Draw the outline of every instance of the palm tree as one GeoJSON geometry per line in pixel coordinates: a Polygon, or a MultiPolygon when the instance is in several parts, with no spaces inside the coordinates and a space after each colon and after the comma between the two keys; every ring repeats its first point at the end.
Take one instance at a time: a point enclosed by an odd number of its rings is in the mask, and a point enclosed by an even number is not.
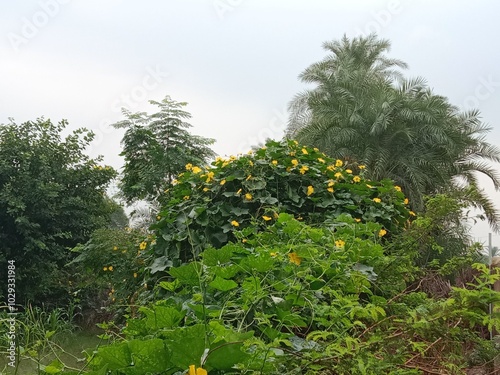
{"type": "Polygon", "coordinates": [[[422,78],[405,79],[399,69],[406,69],[406,64],[399,60],[386,58],[384,54],[390,47],[389,41],[377,39],[375,35],[350,39],[344,36],[341,40],[325,43],[324,47],[330,54],[323,60],[308,67],[300,76],[301,80],[316,86],[295,96],[289,105],[290,115],[287,136],[309,145],[317,147],[332,157],[366,165],[368,177],[377,180],[386,178],[391,179],[401,186],[417,211],[424,208],[423,196],[452,188],[469,189],[469,194],[478,199],[475,203],[484,208],[489,221],[497,229],[499,218],[493,206],[478,186],[477,171],[486,175],[493,181],[496,188],[500,188],[500,177],[490,163],[500,162],[500,150],[485,141],[484,134],[489,130],[481,122],[477,111],[462,113],[444,97],[434,94],[422,78]]]}

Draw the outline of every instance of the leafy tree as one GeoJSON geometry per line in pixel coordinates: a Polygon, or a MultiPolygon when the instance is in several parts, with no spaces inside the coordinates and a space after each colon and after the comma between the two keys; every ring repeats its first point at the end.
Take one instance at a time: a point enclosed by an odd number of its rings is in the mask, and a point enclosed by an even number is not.
{"type": "MultiPolygon", "coordinates": [[[[83,153],[86,146],[91,142],[93,134],[84,129],[79,129],[62,139],[61,135],[68,123],[62,120],[58,125],[42,118],[19,125],[13,122],[0,126],[0,242],[2,258],[0,262],[1,279],[5,280],[4,273],[7,269],[6,260],[14,260],[16,268],[16,300],[19,304],[31,299],[34,303],[51,302],[66,297],[67,277],[61,269],[72,257],[68,250],[81,242],[86,242],[95,229],[110,224],[110,216],[117,211],[116,206],[105,195],[106,188],[117,173],[111,168],[99,166],[100,159],[92,159],[83,153]]],[[[2,290],[5,294],[6,283],[2,282],[2,290]]]]}
{"type": "Polygon", "coordinates": [[[424,205],[423,196],[451,187],[470,187],[476,190],[477,204],[483,208],[490,223],[496,226],[499,222],[497,213],[483,192],[478,187],[477,172],[484,174],[492,180],[496,188],[500,188],[500,176],[490,163],[500,162],[500,150],[486,142],[484,137],[489,129],[482,124],[477,111],[461,112],[444,97],[434,94],[422,78],[405,80],[400,70],[407,67],[405,63],[385,56],[390,46],[389,42],[371,35],[350,40],[346,37],[338,41],[328,42],[323,45],[330,54],[321,61],[308,67],[300,76],[302,82],[311,83],[316,86],[297,95],[288,106],[291,112],[288,130],[288,136],[306,144],[317,147],[330,156],[366,165],[366,176],[375,180],[387,178],[395,181],[410,199],[412,207],[416,210],[422,210],[424,205]]]}
{"type": "Polygon", "coordinates": [[[159,107],[160,111],[153,114],[148,114],[144,112],[132,113],[124,109],[123,113],[126,119],[115,124],[113,127],[127,129],[122,140],[123,150],[121,155],[125,157],[125,163],[121,185],[121,190],[128,203],[142,199],[154,202],[171,183],[177,174],[183,171],[187,163],[202,164],[216,155],[209,147],[215,140],[189,134],[188,130],[191,126],[186,120],[190,119],[190,114],[182,109],[187,103],[177,102],[167,96],[160,102],[150,100],[150,103],[159,107]]]}

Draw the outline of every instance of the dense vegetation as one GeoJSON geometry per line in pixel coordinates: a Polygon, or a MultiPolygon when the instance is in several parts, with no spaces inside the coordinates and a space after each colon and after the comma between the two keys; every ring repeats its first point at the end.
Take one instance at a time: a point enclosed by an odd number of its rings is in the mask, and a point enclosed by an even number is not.
{"type": "MultiPolygon", "coordinates": [[[[0,127],[0,238],[7,251],[0,253],[0,263],[15,258],[19,276],[18,285],[25,311],[18,316],[17,357],[33,360],[38,374],[136,375],[149,374],[428,374],[462,374],[475,367],[492,374],[499,347],[488,337],[494,329],[500,330],[500,312],[488,306],[500,303],[500,295],[490,287],[500,276],[481,263],[481,247],[472,241],[465,220],[467,207],[480,207],[495,228],[498,214],[477,184],[474,171],[484,172],[497,184],[496,170],[484,161],[500,161],[499,151],[482,138],[485,129],[475,113],[462,114],[443,97],[433,94],[421,79],[406,83],[397,69],[406,65],[383,55],[390,45],[372,36],[324,44],[333,55],[307,69],[301,77],[317,86],[292,100],[288,140],[271,140],[243,155],[219,158],[209,148],[213,140],[189,134],[185,105],[169,98],[153,103],[161,109],[155,114],[124,112],[126,119],[114,126],[126,129],[123,141],[125,164],[120,183],[121,195],[128,203],[145,202],[151,215],[143,217],[151,226],[123,221],[123,212],[104,192],[116,172],[83,155],[92,135],[82,129],[61,140],[66,123],[55,125],[43,119],[19,125],[13,123],[0,127]],[[86,352],[85,361],[66,363],[63,338],[78,326],[88,329],[98,323],[102,331],[100,346],[86,352]],[[50,302],[60,306],[49,311],[27,304],[36,300],[40,305],[50,302]]],[[[9,330],[8,316],[0,314],[0,326],[9,330]]],[[[8,335],[1,335],[0,347],[9,347],[8,335]]]]}

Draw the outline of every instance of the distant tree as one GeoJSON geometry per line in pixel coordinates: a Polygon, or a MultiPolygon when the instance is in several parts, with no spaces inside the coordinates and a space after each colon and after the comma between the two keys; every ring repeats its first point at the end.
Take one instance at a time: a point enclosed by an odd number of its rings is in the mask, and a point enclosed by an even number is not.
{"type": "Polygon", "coordinates": [[[153,114],[148,114],[144,112],[134,113],[123,110],[126,119],[113,125],[116,128],[127,129],[122,140],[123,150],[121,155],[125,157],[125,164],[120,187],[123,194],[128,203],[140,200],[154,202],[171,183],[178,174],[185,170],[185,165],[189,163],[198,164],[204,163],[215,156],[214,152],[208,147],[213,144],[215,140],[190,134],[188,130],[191,126],[186,120],[190,118],[190,114],[182,109],[187,103],[177,102],[167,96],[160,102],[150,100],[150,103],[159,107],[160,111],[153,114]]]}
{"type": "Polygon", "coordinates": [[[16,301],[20,304],[29,300],[38,303],[60,302],[69,296],[65,294],[69,275],[63,274],[63,267],[73,256],[69,250],[79,243],[86,242],[93,231],[97,228],[110,225],[110,216],[118,210],[105,194],[108,184],[117,174],[112,168],[99,166],[100,159],[90,159],[83,151],[93,138],[93,134],[84,129],[78,129],[62,140],[61,135],[68,123],[62,120],[58,125],[42,118],[17,125],[12,119],[10,124],[0,126],[0,263],[1,293],[6,291],[5,275],[8,259],[16,262],[16,301]]]}
{"type": "Polygon", "coordinates": [[[377,39],[375,35],[351,39],[345,37],[339,41],[327,42],[323,47],[330,53],[323,60],[308,67],[300,76],[303,82],[314,84],[313,88],[296,95],[289,105],[291,115],[288,128],[288,137],[319,148],[330,156],[365,165],[368,177],[375,180],[390,178],[402,187],[415,211],[424,209],[424,195],[456,188],[475,189],[476,204],[484,209],[489,222],[498,228],[498,215],[490,201],[478,186],[477,173],[481,173],[489,177],[496,188],[500,188],[500,177],[492,164],[500,161],[500,150],[489,144],[484,138],[489,129],[480,122],[478,111],[461,112],[444,97],[434,94],[422,78],[405,80],[399,69],[407,68],[404,62],[386,57],[385,53],[390,47],[389,41],[377,39]]]}

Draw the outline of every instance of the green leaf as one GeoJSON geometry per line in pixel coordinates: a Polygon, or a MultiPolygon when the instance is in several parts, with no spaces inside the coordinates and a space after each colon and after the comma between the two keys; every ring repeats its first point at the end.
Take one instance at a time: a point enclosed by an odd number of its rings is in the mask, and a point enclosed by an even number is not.
{"type": "Polygon", "coordinates": [[[171,276],[175,277],[181,284],[194,286],[199,284],[199,276],[201,272],[201,265],[197,262],[193,262],[177,267],[170,268],[169,272],[171,276]]]}
{"type": "Polygon", "coordinates": [[[126,373],[132,375],[140,375],[150,373],[161,373],[169,368],[170,360],[170,354],[165,345],[163,340],[159,339],[151,339],[147,340],[141,339],[131,340],[128,344],[134,364],[134,367],[126,370],[126,373]]]}
{"type": "Polygon", "coordinates": [[[232,246],[225,246],[219,249],[210,248],[205,250],[201,255],[203,259],[205,265],[212,266],[217,266],[226,263],[230,261],[233,253],[232,246]]]}
{"type": "Polygon", "coordinates": [[[178,329],[166,333],[166,343],[171,352],[171,356],[170,360],[172,364],[182,369],[186,369],[191,365],[201,366],[201,358],[205,351],[205,336],[206,334],[204,325],[199,324],[192,326],[178,329]]]}
{"type": "Polygon", "coordinates": [[[57,374],[62,372],[64,368],[64,365],[57,359],[53,361],[48,365],[43,368],[43,371],[48,374],[57,374]]]}
{"type": "Polygon", "coordinates": [[[156,330],[166,328],[173,328],[178,326],[178,325],[185,315],[185,312],[181,312],[176,309],[177,308],[165,306],[153,306],[152,309],[143,307],[139,310],[146,315],[146,327],[152,330],[156,330]]]}
{"type": "Polygon", "coordinates": [[[228,291],[237,287],[238,287],[238,284],[232,280],[227,280],[217,276],[209,285],[214,288],[223,291],[228,291]]]}
{"type": "Polygon", "coordinates": [[[120,343],[116,343],[109,346],[99,348],[97,356],[101,363],[105,363],[108,365],[108,369],[112,370],[116,370],[125,368],[131,365],[132,359],[128,345],[125,341],[120,343]]]}
{"type": "Polygon", "coordinates": [[[250,354],[246,353],[242,350],[243,348],[243,343],[219,343],[208,354],[206,362],[207,367],[213,368],[217,370],[226,371],[231,369],[234,365],[239,363],[243,363],[252,356],[250,354]]]}

